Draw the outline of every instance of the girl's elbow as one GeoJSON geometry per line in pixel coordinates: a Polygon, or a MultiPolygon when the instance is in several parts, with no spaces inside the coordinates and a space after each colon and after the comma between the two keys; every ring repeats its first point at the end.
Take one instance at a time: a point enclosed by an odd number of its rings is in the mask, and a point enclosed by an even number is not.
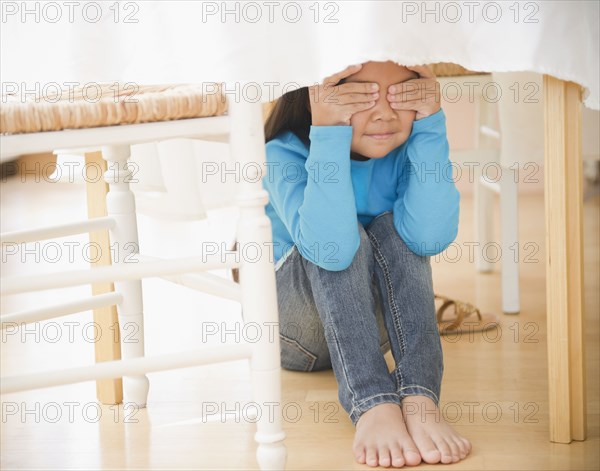
{"type": "Polygon", "coordinates": [[[327,271],[331,271],[336,272],[346,270],[352,264],[353,258],[347,259],[342,260],[338,259],[336,260],[326,261],[318,265],[322,268],[327,271]]]}
{"type": "Polygon", "coordinates": [[[325,270],[330,271],[342,271],[348,268],[352,263],[360,245],[360,239],[349,243],[340,244],[335,242],[329,242],[322,244],[315,243],[307,250],[299,250],[302,256],[307,260],[325,270]]]}
{"type": "Polygon", "coordinates": [[[429,247],[432,247],[430,255],[436,255],[446,250],[456,239],[458,232],[458,227],[455,227],[453,231],[449,233],[439,234],[438,238],[434,240],[429,241],[430,244],[429,247]]]}
{"type": "Polygon", "coordinates": [[[330,257],[324,258],[323,262],[320,266],[324,269],[330,271],[342,271],[350,267],[358,251],[360,244],[360,239],[354,242],[355,243],[339,247],[339,251],[336,253],[332,252],[330,257]]]}
{"type": "Polygon", "coordinates": [[[410,236],[405,235],[401,235],[407,246],[412,252],[420,256],[434,256],[442,252],[452,244],[457,236],[458,230],[457,227],[451,232],[445,231],[441,232],[433,231],[423,232],[419,234],[414,234],[410,236]]]}

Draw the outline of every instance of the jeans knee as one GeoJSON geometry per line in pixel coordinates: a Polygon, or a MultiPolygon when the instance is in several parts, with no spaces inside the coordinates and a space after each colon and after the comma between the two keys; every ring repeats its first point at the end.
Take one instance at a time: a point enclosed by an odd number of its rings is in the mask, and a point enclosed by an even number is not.
{"type": "Polygon", "coordinates": [[[388,212],[380,215],[368,226],[367,231],[372,243],[372,249],[375,257],[380,263],[393,264],[399,264],[406,276],[420,280],[427,279],[431,277],[432,272],[430,256],[422,256],[412,251],[409,246],[399,234],[395,226],[392,213],[388,212]]]}

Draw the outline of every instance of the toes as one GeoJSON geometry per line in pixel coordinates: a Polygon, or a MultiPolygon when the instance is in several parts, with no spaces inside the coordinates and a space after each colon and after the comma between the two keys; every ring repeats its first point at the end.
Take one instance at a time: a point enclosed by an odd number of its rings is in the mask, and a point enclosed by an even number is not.
{"type": "Polygon", "coordinates": [[[360,449],[355,449],[355,455],[357,462],[361,464],[365,464],[366,462],[366,454],[364,448],[361,447],[360,449]]]}
{"type": "Polygon", "coordinates": [[[460,437],[453,437],[454,442],[455,442],[458,447],[460,455],[460,459],[464,459],[467,455],[467,448],[465,444],[461,439],[460,437]]]}
{"type": "Polygon", "coordinates": [[[406,439],[401,443],[403,455],[405,461],[407,465],[411,466],[415,466],[421,463],[421,456],[418,448],[412,438],[408,434],[406,439]]]}
{"type": "Polygon", "coordinates": [[[366,453],[366,464],[370,466],[374,467],[378,466],[378,461],[377,450],[373,447],[368,447],[366,453]]]}
{"type": "Polygon", "coordinates": [[[446,438],[446,443],[447,443],[450,449],[452,457],[452,462],[458,462],[461,458],[461,453],[458,445],[451,436],[446,438]]]}
{"type": "Polygon", "coordinates": [[[466,453],[469,454],[471,452],[472,448],[472,446],[469,440],[463,437],[460,437],[460,439],[464,444],[466,449],[466,453]]]}
{"type": "Polygon", "coordinates": [[[404,466],[405,465],[405,461],[403,456],[402,449],[397,445],[393,445],[390,447],[391,459],[391,465],[396,468],[399,468],[404,466]]]}
{"type": "Polygon", "coordinates": [[[388,447],[384,446],[382,446],[379,450],[378,454],[379,456],[379,466],[388,467],[391,465],[390,451],[388,447]]]}
{"type": "Polygon", "coordinates": [[[403,452],[404,458],[406,462],[407,465],[411,466],[415,466],[421,463],[422,459],[420,453],[415,449],[409,448],[405,448],[403,452]]]}
{"type": "Polygon", "coordinates": [[[440,437],[441,438],[434,438],[434,442],[441,455],[440,461],[444,464],[448,464],[453,461],[451,449],[447,443],[444,439],[440,437]]]}
{"type": "Polygon", "coordinates": [[[423,461],[429,464],[435,464],[441,462],[441,454],[434,442],[427,436],[418,441],[418,449],[423,461]]]}

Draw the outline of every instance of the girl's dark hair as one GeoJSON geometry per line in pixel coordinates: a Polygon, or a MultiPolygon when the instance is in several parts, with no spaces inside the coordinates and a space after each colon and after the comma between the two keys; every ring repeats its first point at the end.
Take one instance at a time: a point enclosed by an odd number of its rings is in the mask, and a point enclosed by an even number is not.
{"type": "MultiPolygon", "coordinates": [[[[297,135],[305,145],[309,146],[310,142],[309,135],[312,122],[312,117],[308,87],[303,87],[286,93],[277,100],[270,113],[265,123],[265,144],[283,132],[290,131],[297,135]]],[[[344,78],[334,85],[336,86],[346,83],[347,78],[344,78]]]]}
{"type": "Polygon", "coordinates": [[[310,128],[312,121],[309,98],[308,87],[303,87],[286,93],[279,98],[273,107],[265,123],[264,129],[265,133],[265,144],[283,132],[290,131],[295,134],[308,146],[310,142],[309,137],[310,128]]]}

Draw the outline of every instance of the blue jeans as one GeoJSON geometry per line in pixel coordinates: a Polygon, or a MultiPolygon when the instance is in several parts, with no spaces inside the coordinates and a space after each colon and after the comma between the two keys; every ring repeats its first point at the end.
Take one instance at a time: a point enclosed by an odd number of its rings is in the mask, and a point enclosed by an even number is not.
{"type": "Polygon", "coordinates": [[[442,347],[436,323],[434,298],[430,257],[420,256],[409,250],[394,226],[392,212],[385,212],[373,219],[366,229],[359,222],[360,246],[350,266],[343,271],[328,271],[302,257],[296,247],[277,268],[276,277],[280,321],[281,363],[284,369],[308,372],[333,368],[339,390],[339,400],[355,426],[362,413],[381,403],[401,403],[402,398],[412,395],[425,395],[439,405],[439,400],[443,368],[442,347]],[[390,373],[383,355],[391,348],[396,367],[390,373]]]}

